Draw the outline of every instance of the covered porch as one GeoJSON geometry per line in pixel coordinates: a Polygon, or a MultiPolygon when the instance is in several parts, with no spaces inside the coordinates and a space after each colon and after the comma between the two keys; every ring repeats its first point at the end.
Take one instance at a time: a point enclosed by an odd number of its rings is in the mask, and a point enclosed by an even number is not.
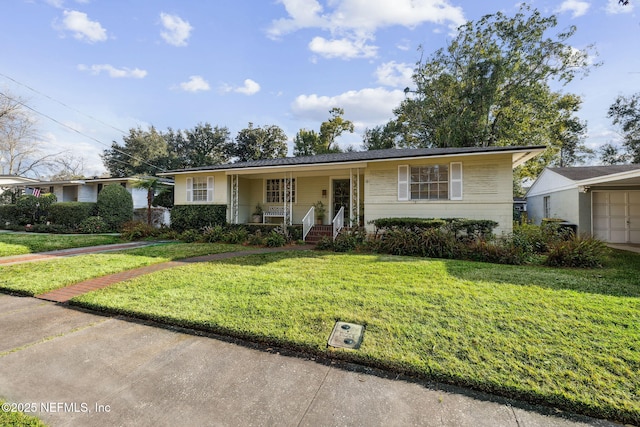
{"type": "Polygon", "coordinates": [[[292,170],[282,169],[274,171],[237,170],[227,171],[228,221],[233,224],[255,223],[253,216],[258,204],[265,213],[258,222],[293,225],[303,225],[304,237],[315,224],[332,226],[335,235],[343,226],[356,226],[361,224],[364,217],[364,168],[336,168],[326,167],[320,170],[317,166],[306,170],[299,168],[292,170]],[[324,206],[324,212],[317,208],[324,206]]]}

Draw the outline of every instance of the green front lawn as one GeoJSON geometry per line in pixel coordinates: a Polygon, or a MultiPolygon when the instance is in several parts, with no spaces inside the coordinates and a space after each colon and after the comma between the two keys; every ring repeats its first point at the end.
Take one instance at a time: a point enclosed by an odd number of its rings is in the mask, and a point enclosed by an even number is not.
{"type": "Polygon", "coordinates": [[[110,235],[65,235],[45,234],[23,233],[0,233],[0,257],[33,253],[81,247],[118,243],[122,243],[122,241],[118,236],[110,235]]]}
{"type": "Polygon", "coordinates": [[[92,278],[112,274],[131,269],[164,262],[198,256],[251,249],[240,245],[170,243],[112,252],[63,257],[49,261],[0,266],[0,290],[32,296],[67,286],[92,278]]]}
{"type": "Polygon", "coordinates": [[[187,266],[162,271],[75,298],[73,303],[90,308],[131,315],[189,327],[199,328],[320,354],[331,353],[337,357],[490,392],[547,404],[594,416],[639,424],[640,418],[640,255],[615,251],[608,268],[600,270],[580,270],[498,265],[469,262],[372,255],[283,252],[187,266]],[[363,324],[367,328],[361,349],[356,351],[325,348],[328,338],[336,320],[363,324]]]}

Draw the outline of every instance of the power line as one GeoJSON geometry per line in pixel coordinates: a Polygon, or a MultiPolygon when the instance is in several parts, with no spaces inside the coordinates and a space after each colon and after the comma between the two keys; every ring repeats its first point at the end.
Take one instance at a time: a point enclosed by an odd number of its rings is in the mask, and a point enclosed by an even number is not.
{"type": "Polygon", "coordinates": [[[120,129],[97,118],[87,114],[64,103],[52,97],[25,84],[20,82],[9,76],[0,72],[0,76],[1,76],[15,83],[16,84],[28,89],[33,92],[44,97],[61,105],[64,107],[95,121],[103,125],[113,129],[125,135],[127,132],[120,129]]]}
{"type": "Polygon", "coordinates": [[[115,151],[132,159],[157,169],[161,171],[167,171],[162,168],[152,164],[142,159],[135,157],[128,153],[124,152],[109,145],[89,135],[87,135],[76,129],[66,124],[65,124],[54,118],[31,107],[17,99],[13,98],[5,93],[0,92],[0,96],[1,95],[10,100],[14,102],[19,104],[25,108],[54,122],[59,125],[72,131],[86,138],[88,138],[102,145],[106,146],[115,151]]]}

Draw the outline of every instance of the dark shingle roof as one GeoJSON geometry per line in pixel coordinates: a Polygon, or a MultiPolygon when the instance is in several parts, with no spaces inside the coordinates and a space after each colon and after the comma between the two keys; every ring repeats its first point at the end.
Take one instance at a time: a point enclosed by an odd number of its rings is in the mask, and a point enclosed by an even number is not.
{"type": "Polygon", "coordinates": [[[544,149],[544,146],[512,146],[508,147],[474,147],[440,148],[396,149],[390,149],[337,153],[298,157],[289,157],[243,162],[168,171],[162,175],[180,172],[212,170],[218,170],[267,167],[308,165],[332,163],[342,163],[358,161],[366,161],[435,156],[463,154],[518,151],[525,150],[544,149]]]}
{"type": "Polygon", "coordinates": [[[628,164],[626,165],[593,166],[575,167],[566,167],[560,168],[561,167],[548,168],[552,171],[574,181],[580,181],[629,171],[640,170],[640,164],[628,164]]]}

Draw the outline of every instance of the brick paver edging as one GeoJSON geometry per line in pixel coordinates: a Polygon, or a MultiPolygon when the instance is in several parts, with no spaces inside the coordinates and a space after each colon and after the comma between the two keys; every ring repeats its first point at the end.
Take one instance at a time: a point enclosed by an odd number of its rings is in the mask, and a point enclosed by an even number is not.
{"type": "Polygon", "coordinates": [[[252,250],[234,252],[230,252],[187,258],[182,260],[166,262],[133,269],[109,275],[91,279],[46,293],[35,296],[36,298],[61,303],[66,303],[72,298],[79,295],[109,286],[113,284],[158,271],[185,265],[193,263],[206,262],[244,256],[268,253],[296,250],[309,250],[314,247],[310,245],[305,245],[301,246],[297,246],[274,248],[263,248],[252,250]]]}

